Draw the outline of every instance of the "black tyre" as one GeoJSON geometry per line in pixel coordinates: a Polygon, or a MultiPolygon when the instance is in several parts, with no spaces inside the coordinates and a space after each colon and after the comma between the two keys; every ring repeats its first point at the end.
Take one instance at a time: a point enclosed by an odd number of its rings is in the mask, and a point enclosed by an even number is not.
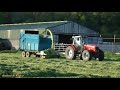
{"type": "Polygon", "coordinates": [[[99,49],[99,58],[98,56],[99,61],[103,61],[104,59],[104,52],[103,51],[99,49]]]}
{"type": "Polygon", "coordinates": [[[65,51],[65,55],[66,59],[67,59],[71,60],[76,59],[76,55],[74,49],[70,46],[68,46],[65,51]]]}
{"type": "Polygon", "coordinates": [[[83,60],[82,56],[81,55],[80,60],[83,60]]]}
{"type": "Polygon", "coordinates": [[[26,57],[30,57],[31,55],[31,53],[30,52],[26,52],[26,57]]]}
{"type": "Polygon", "coordinates": [[[26,57],[26,52],[22,52],[22,57],[26,57]]]}
{"type": "Polygon", "coordinates": [[[90,52],[88,50],[84,50],[82,53],[82,59],[88,61],[86,60],[91,60],[91,56],[92,57],[90,52]]]}

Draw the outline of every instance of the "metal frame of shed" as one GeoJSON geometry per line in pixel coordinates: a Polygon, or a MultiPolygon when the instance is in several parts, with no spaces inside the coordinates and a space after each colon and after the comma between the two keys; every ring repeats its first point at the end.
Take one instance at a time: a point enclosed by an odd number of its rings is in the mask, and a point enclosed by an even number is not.
{"type": "Polygon", "coordinates": [[[18,44],[19,42],[19,33],[25,30],[34,30],[34,31],[38,30],[39,32],[43,30],[49,29],[54,34],[54,38],[57,38],[59,34],[63,34],[74,35],[72,34],[77,35],[81,34],[84,35],[94,35],[98,36],[99,34],[90,29],[87,28],[74,22],[70,21],[52,21],[50,22],[42,22],[30,23],[26,23],[10,24],[1,24],[0,27],[0,38],[4,37],[2,38],[5,39],[9,39],[13,46],[17,45],[15,44],[20,45],[18,44]],[[75,28],[74,26],[75,24],[75,28]],[[87,32],[88,30],[88,34],[87,32]]]}

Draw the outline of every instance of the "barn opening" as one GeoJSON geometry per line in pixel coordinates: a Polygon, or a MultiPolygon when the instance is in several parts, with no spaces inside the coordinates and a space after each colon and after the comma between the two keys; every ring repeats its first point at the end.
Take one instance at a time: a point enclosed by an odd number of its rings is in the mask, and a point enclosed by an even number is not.
{"type": "Polygon", "coordinates": [[[58,41],[59,43],[70,44],[72,43],[72,37],[73,35],[61,34],[57,35],[59,36],[58,41]]]}
{"type": "Polygon", "coordinates": [[[39,31],[25,31],[25,34],[39,34],[39,31]]]}

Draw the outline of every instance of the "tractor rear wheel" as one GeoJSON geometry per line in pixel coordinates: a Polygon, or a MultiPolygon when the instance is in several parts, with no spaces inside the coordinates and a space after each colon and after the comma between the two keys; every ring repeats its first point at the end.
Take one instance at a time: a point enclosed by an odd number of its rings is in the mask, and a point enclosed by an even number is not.
{"type": "Polygon", "coordinates": [[[26,57],[30,57],[31,55],[31,53],[30,52],[26,52],[26,57]]]}
{"type": "Polygon", "coordinates": [[[76,54],[74,50],[71,46],[68,46],[65,51],[65,53],[66,59],[67,59],[71,60],[76,59],[76,54]]]}
{"type": "Polygon", "coordinates": [[[22,53],[22,57],[26,57],[26,52],[23,51],[22,53]]]}
{"type": "Polygon", "coordinates": [[[103,51],[99,49],[99,59],[98,57],[99,61],[105,60],[104,59],[104,52],[103,51]]]}
{"type": "Polygon", "coordinates": [[[88,61],[86,60],[91,60],[91,56],[92,57],[90,52],[88,50],[84,50],[82,53],[82,59],[88,61]]]}

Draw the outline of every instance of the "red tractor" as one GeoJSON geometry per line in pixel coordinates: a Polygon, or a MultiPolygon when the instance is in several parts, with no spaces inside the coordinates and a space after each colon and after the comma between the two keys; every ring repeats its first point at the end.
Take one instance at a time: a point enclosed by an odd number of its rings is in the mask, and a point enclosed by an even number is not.
{"type": "Polygon", "coordinates": [[[82,60],[91,60],[92,57],[95,57],[93,58],[100,60],[98,61],[102,61],[104,58],[104,52],[95,45],[93,44],[89,44],[88,42],[88,38],[86,37],[78,36],[74,36],[72,37],[73,41],[72,39],[72,44],[68,45],[65,51],[66,60],[67,59],[71,59],[69,60],[76,59],[76,56],[80,56],[78,57],[82,60]]]}

